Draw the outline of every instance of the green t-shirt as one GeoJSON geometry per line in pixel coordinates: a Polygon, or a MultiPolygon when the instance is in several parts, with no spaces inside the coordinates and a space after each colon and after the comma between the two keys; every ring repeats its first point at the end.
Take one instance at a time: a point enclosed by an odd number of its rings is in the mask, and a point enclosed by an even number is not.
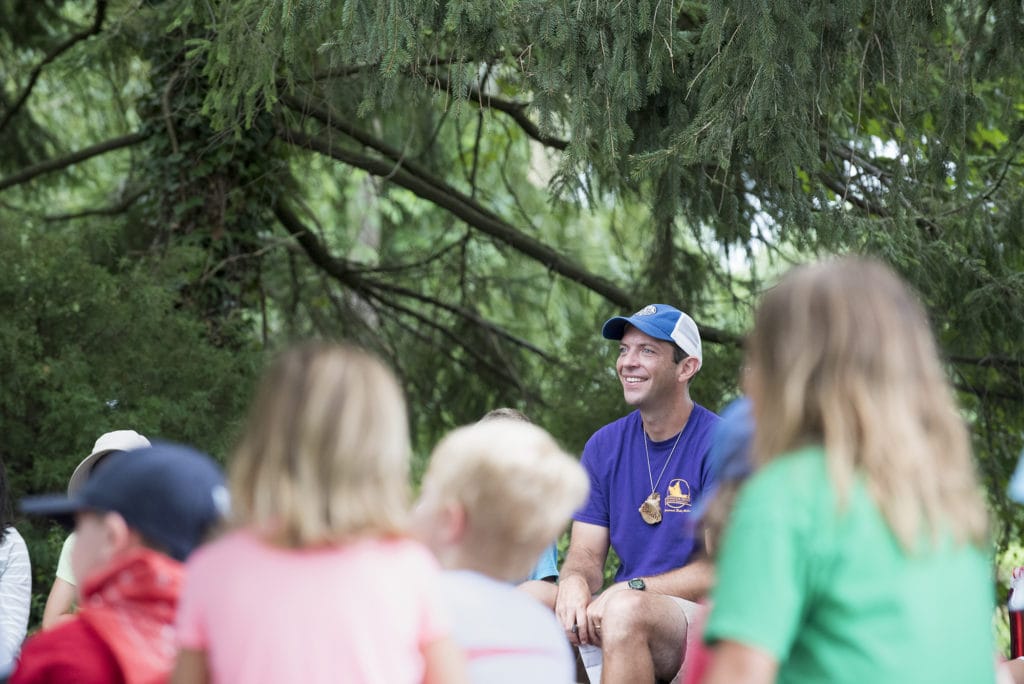
{"type": "Polygon", "coordinates": [[[994,646],[991,623],[994,606],[992,567],[988,556],[976,547],[943,541],[905,554],[860,480],[852,487],[844,511],[839,511],[821,447],[796,451],[767,464],[742,490],[724,536],[705,641],[730,640],[770,653],[779,663],[778,682],[937,683],[994,682],[994,646]]]}

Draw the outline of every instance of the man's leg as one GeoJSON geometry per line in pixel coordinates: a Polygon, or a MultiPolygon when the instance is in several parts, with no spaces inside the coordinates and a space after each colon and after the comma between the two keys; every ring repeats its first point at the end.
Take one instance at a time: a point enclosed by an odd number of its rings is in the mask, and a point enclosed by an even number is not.
{"type": "Polygon", "coordinates": [[[601,623],[601,645],[603,652],[602,684],[654,682],[656,678],[670,681],[675,677],[681,665],[687,633],[687,619],[683,607],[670,597],[639,591],[621,591],[610,597],[601,623]]]}
{"type": "Polygon", "coordinates": [[[690,653],[694,652],[694,641],[702,638],[704,624],[707,606],[689,600],[676,597],[671,598],[683,610],[687,620],[686,647],[683,654],[683,662],[675,681],[680,682],[684,681],[684,677],[690,653]]]}

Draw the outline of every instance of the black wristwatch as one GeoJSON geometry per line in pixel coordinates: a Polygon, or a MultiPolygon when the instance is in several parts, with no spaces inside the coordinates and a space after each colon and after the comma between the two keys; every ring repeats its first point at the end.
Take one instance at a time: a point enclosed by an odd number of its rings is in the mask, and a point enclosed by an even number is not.
{"type": "Polygon", "coordinates": [[[628,581],[628,587],[631,589],[642,591],[646,589],[646,585],[643,578],[633,578],[628,581]]]}

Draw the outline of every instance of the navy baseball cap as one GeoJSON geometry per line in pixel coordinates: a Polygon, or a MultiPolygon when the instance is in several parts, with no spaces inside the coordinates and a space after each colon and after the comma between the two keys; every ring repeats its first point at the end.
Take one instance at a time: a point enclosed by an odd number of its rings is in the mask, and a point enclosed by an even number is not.
{"type": "Polygon", "coordinates": [[[187,446],[158,441],[148,448],[111,454],[105,462],[72,496],[54,495],[24,498],[20,503],[23,513],[48,516],[66,523],[79,511],[118,512],[129,526],[177,560],[182,561],[202,542],[211,528],[227,514],[229,498],[222,471],[212,458],[187,446]]]}
{"type": "Polygon", "coordinates": [[[653,338],[675,343],[687,354],[697,359],[699,368],[702,363],[702,348],[698,328],[690,316],[674,307],[664,304],[650,304],[628,317],[618,316],[608,319],[603,325],[602,334],[606,339],[617,340],[622,339],[627,323],[653,338]]]}

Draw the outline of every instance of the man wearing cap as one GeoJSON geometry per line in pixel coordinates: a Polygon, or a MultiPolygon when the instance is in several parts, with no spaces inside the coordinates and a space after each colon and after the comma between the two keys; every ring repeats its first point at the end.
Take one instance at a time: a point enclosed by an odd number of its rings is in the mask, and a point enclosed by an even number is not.
{"type": "MultiPolygon", "coordinates": [[[[77,598],[77,583],[72,572],[70,559],[76,536],[72,533],[66,539],[62,547],[57,566],[55,579],[47,598],[41,622],[42,629],[48,629],[58,624],[73,612],[73,608],[77,598]]],[[[116,430],[105,433],[98,438],[90,454],[81,461],[75,469],[69,481],[67,491],[69,497],[75,495],[81,488],[92,473],[110,455],[150,446],[149,440],[134,430],[116,430]]]]}
{"type": "Polygon", "coordinates": [[[616,367],[626,403],[637,410],[599,429],[586,444],[581,461],[590,476],[591,490],[588,501],[574,516],[570,542],[555,601],[555,611],[571,642],[580,646],[592,680],[599,668],[589,666],[598,646],[604,682],[649,682],[672,679],[680,668],[689,619],[698,608],[693,601],[706,593],[712,579],[710,564],[700,558],[702,546],[690,521],[695,501],[713,484],[714,474],[708,454],[717,416],[691,400],[688,386],[702,364],[701,340],[696,325],[688,315],[666,304],[652,304],[628,317],[613,317],[603,325],[603,337],[620,342],[616,367]],[[603,584],[603,569],[610,545],[621,559],[614,584],[599,594],[603,584]]]}
{"type": "Polygon", "coordinates": [[[164,682],[170,676],[176,653],[174,621],[184,569],[183,562],[227,512],[227,492],[221,470],[211,458],[185,446],[163,443],[135,451],[115,454],[71,497],[53,496],[23,499],[21,511],[66,520],[74,515],[76,538],[71,561],[75,575],[80,581],[81,604],[79,612],[50,630],[39,632],[25,643],[10,684],[74,682],[84,684],[164,682]]]}

